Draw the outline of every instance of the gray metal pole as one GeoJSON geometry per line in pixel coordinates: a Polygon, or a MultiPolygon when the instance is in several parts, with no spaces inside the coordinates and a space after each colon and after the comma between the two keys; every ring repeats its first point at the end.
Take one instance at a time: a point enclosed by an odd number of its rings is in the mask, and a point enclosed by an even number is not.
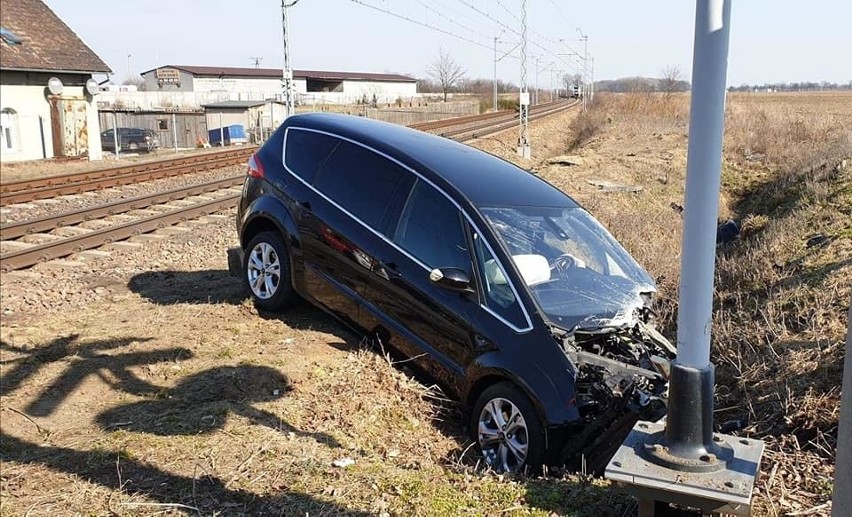
{"type": "Polygon", "coordinates": [[[120,151],[118,135],[117,118],[116,112],[113,110],[113,135],[115,154],[117,159],[120,155],[120,151]]]}
{"type": "Polygon", "coordinates": [[[493,110],[494,112],[498,111],[497,92],[497,44],[498,38],[496,35],[494,38],[494,58],[493,85],[493,110]]]}
{"type": "Polygon", "coordinates": [[[225,146],[224,132],[224,128],[222,120],[222,114],[220,111],[219,115],[220,135],[220,146],[223,147],[225,146]]]}
{"type": "Polygon", "coordinates": [[[851,303],[848,315],[848,326],[845,353],[845,360],[843,377],[840,419],[837,443],[837,450],[835,466],[835,481],[832,510],[832,517],[843,517],[852,515],[852,305],[851,303]]]}
{"type": "Polygon", "coordinates": [[[281,4],[282,14],[283,48],[284,57],[283,78],[284,99],[285,107],[285,118],[294,114],[293,90],[292,86],[293,80],[293,73],[290,65],[289,44],[289,27],[288,12],[289,8],[295,5],[300,0],[294,0],[288,4],[286,0],[282,0],[281,4]]]}
{"type": "Polygon", "coordinates": [[[523,0],[522,5],[522,30],[521,53],[521,89],[519,101],[520,136],[519,141],[518,152],[521,157],[525,159],[531,158],[531,149],[528,130],[529,93],[527,85],[527,1],[523,0]]]}
{"type": "Polygon", "coordinates": [[[178,149],[177,140],[177,132],[176,119],[176,115],[174,112],[172,115],[173,145],[174,151],[176,154],[178,149]]]}
{"type": "Polygon", "coordinates": [[[694,54],[688,147],[687,170],[678,321],[678,362],[687,367],[700,369],[710,365],[710,343],[716,236],[724,123],[728,47],[730,24],[730,0],[698,0],[694,54]]]}
{"type": "Polygon", "coordinates": [[[536,56],[536,63],[535,86],[535,100],[534,104],[539,104],[539,76],[540,56],[536,56]]]}

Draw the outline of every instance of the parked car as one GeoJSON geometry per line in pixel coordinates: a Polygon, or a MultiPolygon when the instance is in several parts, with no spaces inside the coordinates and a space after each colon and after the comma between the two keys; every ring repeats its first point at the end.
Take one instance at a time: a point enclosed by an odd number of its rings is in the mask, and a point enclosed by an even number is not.
{"type": "MultiPolygon", "coordinates": [[[[160,139],[156,132],[152,130],[139,128],[129,128],[121,127],[117,128],[118,144],[120,152],[149,152],[160,148],[160,139]]],[[[101,133],[101,143],[103,151],[115,152],[116,146],[115,129],[109,129],[101,133]]]]}
{"type": "Polygon", "coordinates": [[[290,117],[251,158],[236,219],[241,247],[228,250],[230,270],[244,279],[259,310],[281,311],[304,299],[328,312],[363,336],[410,357],[409,363],[471,408],[469,427],[489,466],[499,471],[515,471],[548,463],[584,462],[588,469],[603,467],[637,419],[656,420],[664,416],[669,362],[676,349],[654,329],[650,304],[656,286],[647,273],[588,212],[554,186],[499,158],[458,143],[404,127],[342,115],[313,113],[290,117]]]}

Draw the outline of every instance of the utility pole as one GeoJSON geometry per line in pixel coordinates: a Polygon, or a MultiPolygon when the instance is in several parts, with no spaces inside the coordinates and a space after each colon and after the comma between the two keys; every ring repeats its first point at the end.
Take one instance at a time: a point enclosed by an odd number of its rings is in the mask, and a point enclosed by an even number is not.
{"type": "Polygon", "coordinates": [[[852,514],[852,304],[850,304],[845,354],[845,364],[844,368],[841,395],[841,404],[835,466],[835,483],[833,495],[832,517],[839,517],[852,514]]]}
{"type": "Polygon", "coordinates": [[[593,56],[591,59],[591,74],[590,89],[591,87],[590,96],[590,101],[593,101],[594,97],[595,89],[594,83],[595,85],[594,76],[595,74],[594,69],[594,62],[595,60],[593,56]]]}
{"type": "Polygon", "coordinates": [[[589,87],[588,83],[589,79],[589,67],[588,44],[588,36],[584,34],[578,26],[577,31],[580,36],[580,40],[584,42],[584,53],[583,82],[584,82],[582,90],[583,109],[585,112],[587,108],[586,99],[589,93],[589,87]]]}
{"type": "Polygon", "coordinates": [[[535,85],[534,104],[538,105],[539,101],[539,72],[540,60],[541,56],[536,56],[536,64],[535,85]]]}
{"type": "Polygon", "coordinates": [[[263,57],[250,57],[250,61],[252,61],[255,69],[258,69],[261,61],[262,61],[263,57]]]}
{"type": "Polygon", "coordinates": [[[703,515],[718,514],[750,515],[751,498],[764,447],[760,440],[724,435],[713,432],[715,368],[710,359],[716,243],[716,220],[718,211],[731,6],[731,0],[696,0],[692,90],[690,106],[684,222],[677,334],[677,358],[670,364],[668,412],[665,422],[638,422],[606,468],[606,477],[640,498],[639,516],[654,515],[654,501],[673,502],[699,508],[703,515]]]}
{"type": "Polygon", "coordinates": [[[521,53],[521,89],[519,97],[519,107],[520,133],[518,149],[518,153],[523,159],[531,159],[531,152],[528,129],[528,117],[530,97],[527,85],[527,0],[523,0],[522,5],[522,30],[521,53]]]}
{"type": "Polygon", "coordinates": [[[293,0],[288,3],[287,0],[282,0],[281,4],[282,14],[283,46],[284,59],[283,76],[282,80],[284,93],[285,117],[286,118],[294,114],[293,84],[293,73],[290,65],[289,46],[288,10],[295,5],[300,0],[293,0]]]}
{"type": "Polygon", "coordinates": [[[497,48],[498,36],[494,36],[494,61],[493,68],[494,66],[493,81],[493,112],[498,111],[498,105],[497,94],[498,96],[497,87],[497,48]]]}

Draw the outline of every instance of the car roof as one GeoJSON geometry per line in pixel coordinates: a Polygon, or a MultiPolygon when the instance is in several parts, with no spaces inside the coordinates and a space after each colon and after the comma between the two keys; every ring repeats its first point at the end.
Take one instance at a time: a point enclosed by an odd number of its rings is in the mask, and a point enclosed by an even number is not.
{"type": "Polygon", "coordinates": [[[437,178],[444,189],[447,183],[476,206],[498,206],[515,205],[571,207],[578,206],[575,201],[552,185],[524,170],[498,157],[454,141],[399,125],[352,116],[326,113],[308,113],[289,117],[285,123],[286,127],[301,127],[330,133],[359,142],[396,159],[433,181],[437,178]]]}

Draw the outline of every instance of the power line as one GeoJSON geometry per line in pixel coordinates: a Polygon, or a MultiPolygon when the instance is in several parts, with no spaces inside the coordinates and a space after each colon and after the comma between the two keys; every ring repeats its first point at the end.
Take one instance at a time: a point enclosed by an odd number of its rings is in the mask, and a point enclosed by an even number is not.
{"type": "Polygon", "coordinates": [[[425,8],[427,12],[432,11],[440,17],[452,23],[465,30],[478,35],[489,40],[491,36],[481,33],[473,29],[454,20],[441,12],[434,9],[427,4],[421,0],[414,0],[425,8]]]}
{"type": "Polygon", "coordinates": [[[562,12],[554,0],[550,0],[551,3],[554,7],[559,15],[576,31],[579,28],[571,22],[562,12]]]}
{"type": "MultiPolygon", "coordinates": [[[[508,25],[507,25],[478,8],[466,0],[457,0],[472,10],[487,18],[491,21],[512,32],[519,37],[523,38],[520,32],[508,25]]],[[[580,70],[577,66],[579,63],[575,64],[565,60],[563,57],[544,46],[530,39],[529,38],[528,42],[537,47],[565,64],[575,70],[580,70]]],[[[505,8],[502,3],[500,5],[505,8]]]]}
{"type": "Polygon", "coordinates": [[[363,6],[395,17],[430,29],[469,43],[473,44],[491,51],[491,46],[476,41],[467,37],[459,35],[447,30],[435,26],[392,11],[388,8],[381,8],[367,3],[361,0],[351,0],[352,2],[363,6]]]}

